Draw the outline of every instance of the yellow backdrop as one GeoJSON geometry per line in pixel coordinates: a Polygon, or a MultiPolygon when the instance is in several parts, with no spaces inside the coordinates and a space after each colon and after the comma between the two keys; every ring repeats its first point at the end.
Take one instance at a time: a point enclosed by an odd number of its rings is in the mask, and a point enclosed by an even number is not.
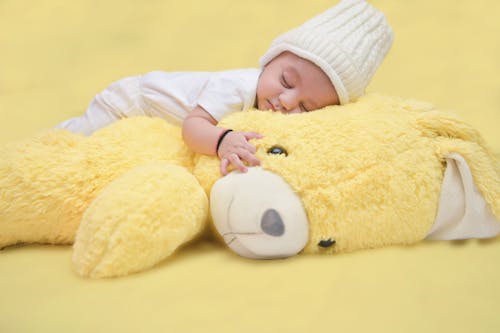
{"type": "MultiPolygon", "coordinates": [[[[396,247],[329,257],[300,256],[279,261],[251,261],[237,257],[216,245],[204,243],[190,247],[151,271],[120,279],[95,281],[79,279],[71,270],[71,251],[70,247],[32,246],[10,248],[0,252],[0,332],[317,332],[500,332],[500,242],[496,239],[488,241],[447,242],[424,243],[411,247],[396,247]]],[[[93,95],[118,78],[154,70],[215,70],[255,66],[274,36],[333,5],[337,1],[317,0],[256,0],[250,1],[212,0],[208,1],[112,0],[35,1],[3,0],[0,4],[0,143],[20,138],[83,112],[93,95]]],[[[500,151],[500,2],[493,0],[470,1],[460,0],[407,0],[403,1],[373,0],[374,4],[385,12],[395,31],[395,41],[392,49],[367,91],[416,98],[432,102],[441,108],[454,110],[479,129],[496,152],[500,151]]]]}

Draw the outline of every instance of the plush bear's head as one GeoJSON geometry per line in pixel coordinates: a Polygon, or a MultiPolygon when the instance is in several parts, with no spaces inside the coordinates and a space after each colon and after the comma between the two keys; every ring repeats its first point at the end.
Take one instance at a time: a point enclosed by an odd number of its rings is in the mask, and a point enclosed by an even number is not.
{"type": "MultiPolygon", "coordinates": [[[[262,258],[289,256],[301,251],[305,253],[335,253],[394,244],[410,244],[424,239],[433,225],[436,216],[445,166],[445,155],[453,151],[464,155],[477,175],[478,185],[491,204],[499,195],[498,165],[485,149],[479,135],[473,130],[448,114],[436,111],[430,105],[393,98],[370,95],[353,104],[329,107],[318,111],[297,115],[288,115],[270,112],[254,111],[233,114],[222,121],[220,126],[242,131],[257,131],[265,137],[253,142],[257,148],[257,156],[262,162],[261,168],[253,168],[246,174],[235,172],[218,180],[217,158],[201,157],[194,171],[207,191],[214,186],[211,197],[213,219],[218,230],[225,242],[235,251],[244,256],[262,258]]],[[[498,217],[500,210],[497,203],[493,210],[498,217]]]]}

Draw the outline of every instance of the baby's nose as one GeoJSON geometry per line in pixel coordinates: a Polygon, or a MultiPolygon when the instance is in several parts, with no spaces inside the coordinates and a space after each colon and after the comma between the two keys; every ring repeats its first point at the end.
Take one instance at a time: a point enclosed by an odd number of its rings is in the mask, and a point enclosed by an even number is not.
{"type": "Polygon", "coordinates": [[[299,105],[300,102],[298,96],[292,92],[288,91],[287,93],[281,94],[279,100],[282,107],[282,112],[287,113],[300,113],[301,111],[299,105]]]}

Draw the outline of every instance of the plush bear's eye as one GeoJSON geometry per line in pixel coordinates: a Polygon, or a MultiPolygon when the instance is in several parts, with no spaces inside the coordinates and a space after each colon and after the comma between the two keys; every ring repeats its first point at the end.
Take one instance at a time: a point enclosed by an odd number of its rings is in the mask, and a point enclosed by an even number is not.
{"type": "Polygon", "coordinates": [[[335,244],[336,242],[336,241],[330,238],[326,240],[322,240],[318,243],[318,247],[319,246],[323,248],[327,248],[335,244]]]}
{"type": "Polygon", "coordinates": [[[288,155],[287,151],[283,148],[279,146],[272,146],[272,147],[268,149],[267,153],[270,154],[279,155],[283,155],[288,156],[288,155]]]}

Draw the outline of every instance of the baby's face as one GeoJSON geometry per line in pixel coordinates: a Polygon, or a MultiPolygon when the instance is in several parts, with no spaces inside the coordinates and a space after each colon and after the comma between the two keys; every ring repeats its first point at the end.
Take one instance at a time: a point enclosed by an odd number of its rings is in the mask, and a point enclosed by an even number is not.
{"type": "Polygon", "coordinates": [[[257,86],[257,108],[261,110],[269,110],[278,111],[286,113],[300,113],[322,108],[328,105],[340,104],[336,91],[328,77],[320,68],[311,62],[300,57],[290,52],[283,52],[265,66],[259,78],[257,86]]]}

